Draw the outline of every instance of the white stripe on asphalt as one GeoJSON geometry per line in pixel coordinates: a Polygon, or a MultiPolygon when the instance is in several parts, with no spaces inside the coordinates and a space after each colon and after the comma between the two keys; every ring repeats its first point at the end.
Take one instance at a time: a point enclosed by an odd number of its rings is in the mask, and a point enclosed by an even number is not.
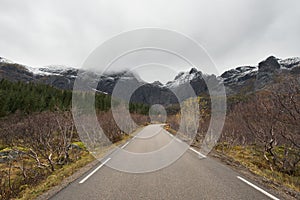
{"type": "Polygon", "coordinates": [[[95,173],[103,166],[112,158],[109,158],[107,159],[99,166],[88,175],[83,179],[78,183],[81,184],[83,183],[95,173]]]}
{"type": "Polygon", "coordinates": [[[280,199],[270,194],[257,186],[251,183],[243,178],[239,176],[237,176],[237,178],[249,185],[257,190],[262,193],[274,200],[280,200],[280,199]]]}
{"type": "Polygon", "coordinates": [[[206,158],[206,156],[201,153],[190,147],[189,149],[196,153],[200,156],[204,158],[206,158]]]}
{"type": "Polygon", "coordinates": [[[126,147],[129,143],[129,141],[126,143],[121,147],[122,149],[126,147]]]}
{"type": "Polygon", "coordinates": [[[172,134],[168,132],[167,132],[171,137],[175,138],[178,142],[182,143],[182,140],[179,139],[172,134]]]}
{"type": "Polygon", "coordinates": [[[138,138],[140,137],[138,137],[140,133],[140,132],[134,136],[133,139],[138,138]]]}
{"type": "Polygon", "coordinates": [[[182,143],[183,142],[179,139],[175,137],[175,138],[178,142],[182,143]]]}
{"type": "MultiPolygon", "coordinates": [[[[201,153],[190,147],[189,149],[191,150],[203,158],[206,158],[206,156],[201,153]]],[[[175,138],[177,141],[182,143],[183,142],[172,134],[168,132],[167,132],[171,137],[175,137],[175,138]]]]}

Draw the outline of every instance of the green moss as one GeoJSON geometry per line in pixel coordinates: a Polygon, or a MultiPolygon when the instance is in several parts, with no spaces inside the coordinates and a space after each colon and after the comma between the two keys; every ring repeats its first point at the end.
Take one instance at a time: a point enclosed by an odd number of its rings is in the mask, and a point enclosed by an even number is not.
{"type": "Polygon", "coordinates": [[[86,148],[83,142],[73,142],[72,144],[76,145],[81,148],[83,149],[87,149],[86,148]]]}
{"type": "Polygon", "coordinates": [[[26,151],[29,149],[22,147],[17,146],[15,147],[6,147],[2,149],[0,148],[1,149],[0,152],[2,152],[14,150],[22,151],[26,151]]]}

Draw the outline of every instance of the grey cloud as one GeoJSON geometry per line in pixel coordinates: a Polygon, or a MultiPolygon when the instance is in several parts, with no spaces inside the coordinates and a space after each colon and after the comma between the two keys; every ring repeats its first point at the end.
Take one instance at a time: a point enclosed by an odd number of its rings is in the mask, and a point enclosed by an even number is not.
{"type": "Polygon", "coordinates": [[[179,0],[167,1],[128,0],[96,1],[88,0],[68,1],[50,0],[40,1],[28,0],[24,1],[12,0],[1,0],[0,15],[0,56],[19,62],[37,67],[52,64],[61,64],[78,67],[82,64],[89,54],[101,43],[112,36],[121,32],[142,27],[159,27],[179,31],[197,40],[209,53],[221,72],[229,68],[244,64],[255,64],[262,59],[272,54],[279,57],[300,56],[300,49],[298,45],[300,41],[300,15],[299,10],[300,2],[291,0],[284,1],[274,0],[229,0],[225,1],[219,0],[208,0],[204,1],[192,0],[183,1],[179,0]]]}

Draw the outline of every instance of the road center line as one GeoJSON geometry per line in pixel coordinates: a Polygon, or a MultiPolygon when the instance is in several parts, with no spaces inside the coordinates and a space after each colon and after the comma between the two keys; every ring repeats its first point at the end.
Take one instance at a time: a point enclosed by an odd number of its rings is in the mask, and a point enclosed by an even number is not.
{"type": "Polygon", "coordinates": [[[201,153],[190,147],[189,149],[196,153],[200,156],[204,158],[206,158],[206,156],[201,153]]]}
{"type": "Polygon", "coordinates": [[[83,179],[78,183],[81,184],[83,183],[95,173],[103,166],[112,158],[109,158],[107,159],[99,166],[95,169],[83,179]]]}
{"type": "Polygon", "coordinates": [[[237,178],[249,185],[257,190],[262,193],[274,200],[280,200],[280,199],[274,196],[267,192],[255,185],[250,182],[239,176],[237,176],[237,178]]]}

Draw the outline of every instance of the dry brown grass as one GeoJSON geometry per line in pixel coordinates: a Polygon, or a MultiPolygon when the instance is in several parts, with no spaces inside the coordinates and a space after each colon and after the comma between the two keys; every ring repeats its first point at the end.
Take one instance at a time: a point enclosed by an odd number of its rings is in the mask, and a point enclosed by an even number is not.
{"type": "MultiPolygon", "coordinates": [[[[219,152],[224,154],[228,156],[242,165],[248,169],[253,173],[272,181],[278,184],[283,185],[296,191],[300,193],[300,175],[293,176],[283,173],[279,171],[271,170],[268,163],[263,156],[263,152],[262,152],[255,146],[241,146],[225,147],[221,145],[215,148],[219,152]]],[[[300,171],[300,166],[298,166],[298,170],[300,171]]]]}

